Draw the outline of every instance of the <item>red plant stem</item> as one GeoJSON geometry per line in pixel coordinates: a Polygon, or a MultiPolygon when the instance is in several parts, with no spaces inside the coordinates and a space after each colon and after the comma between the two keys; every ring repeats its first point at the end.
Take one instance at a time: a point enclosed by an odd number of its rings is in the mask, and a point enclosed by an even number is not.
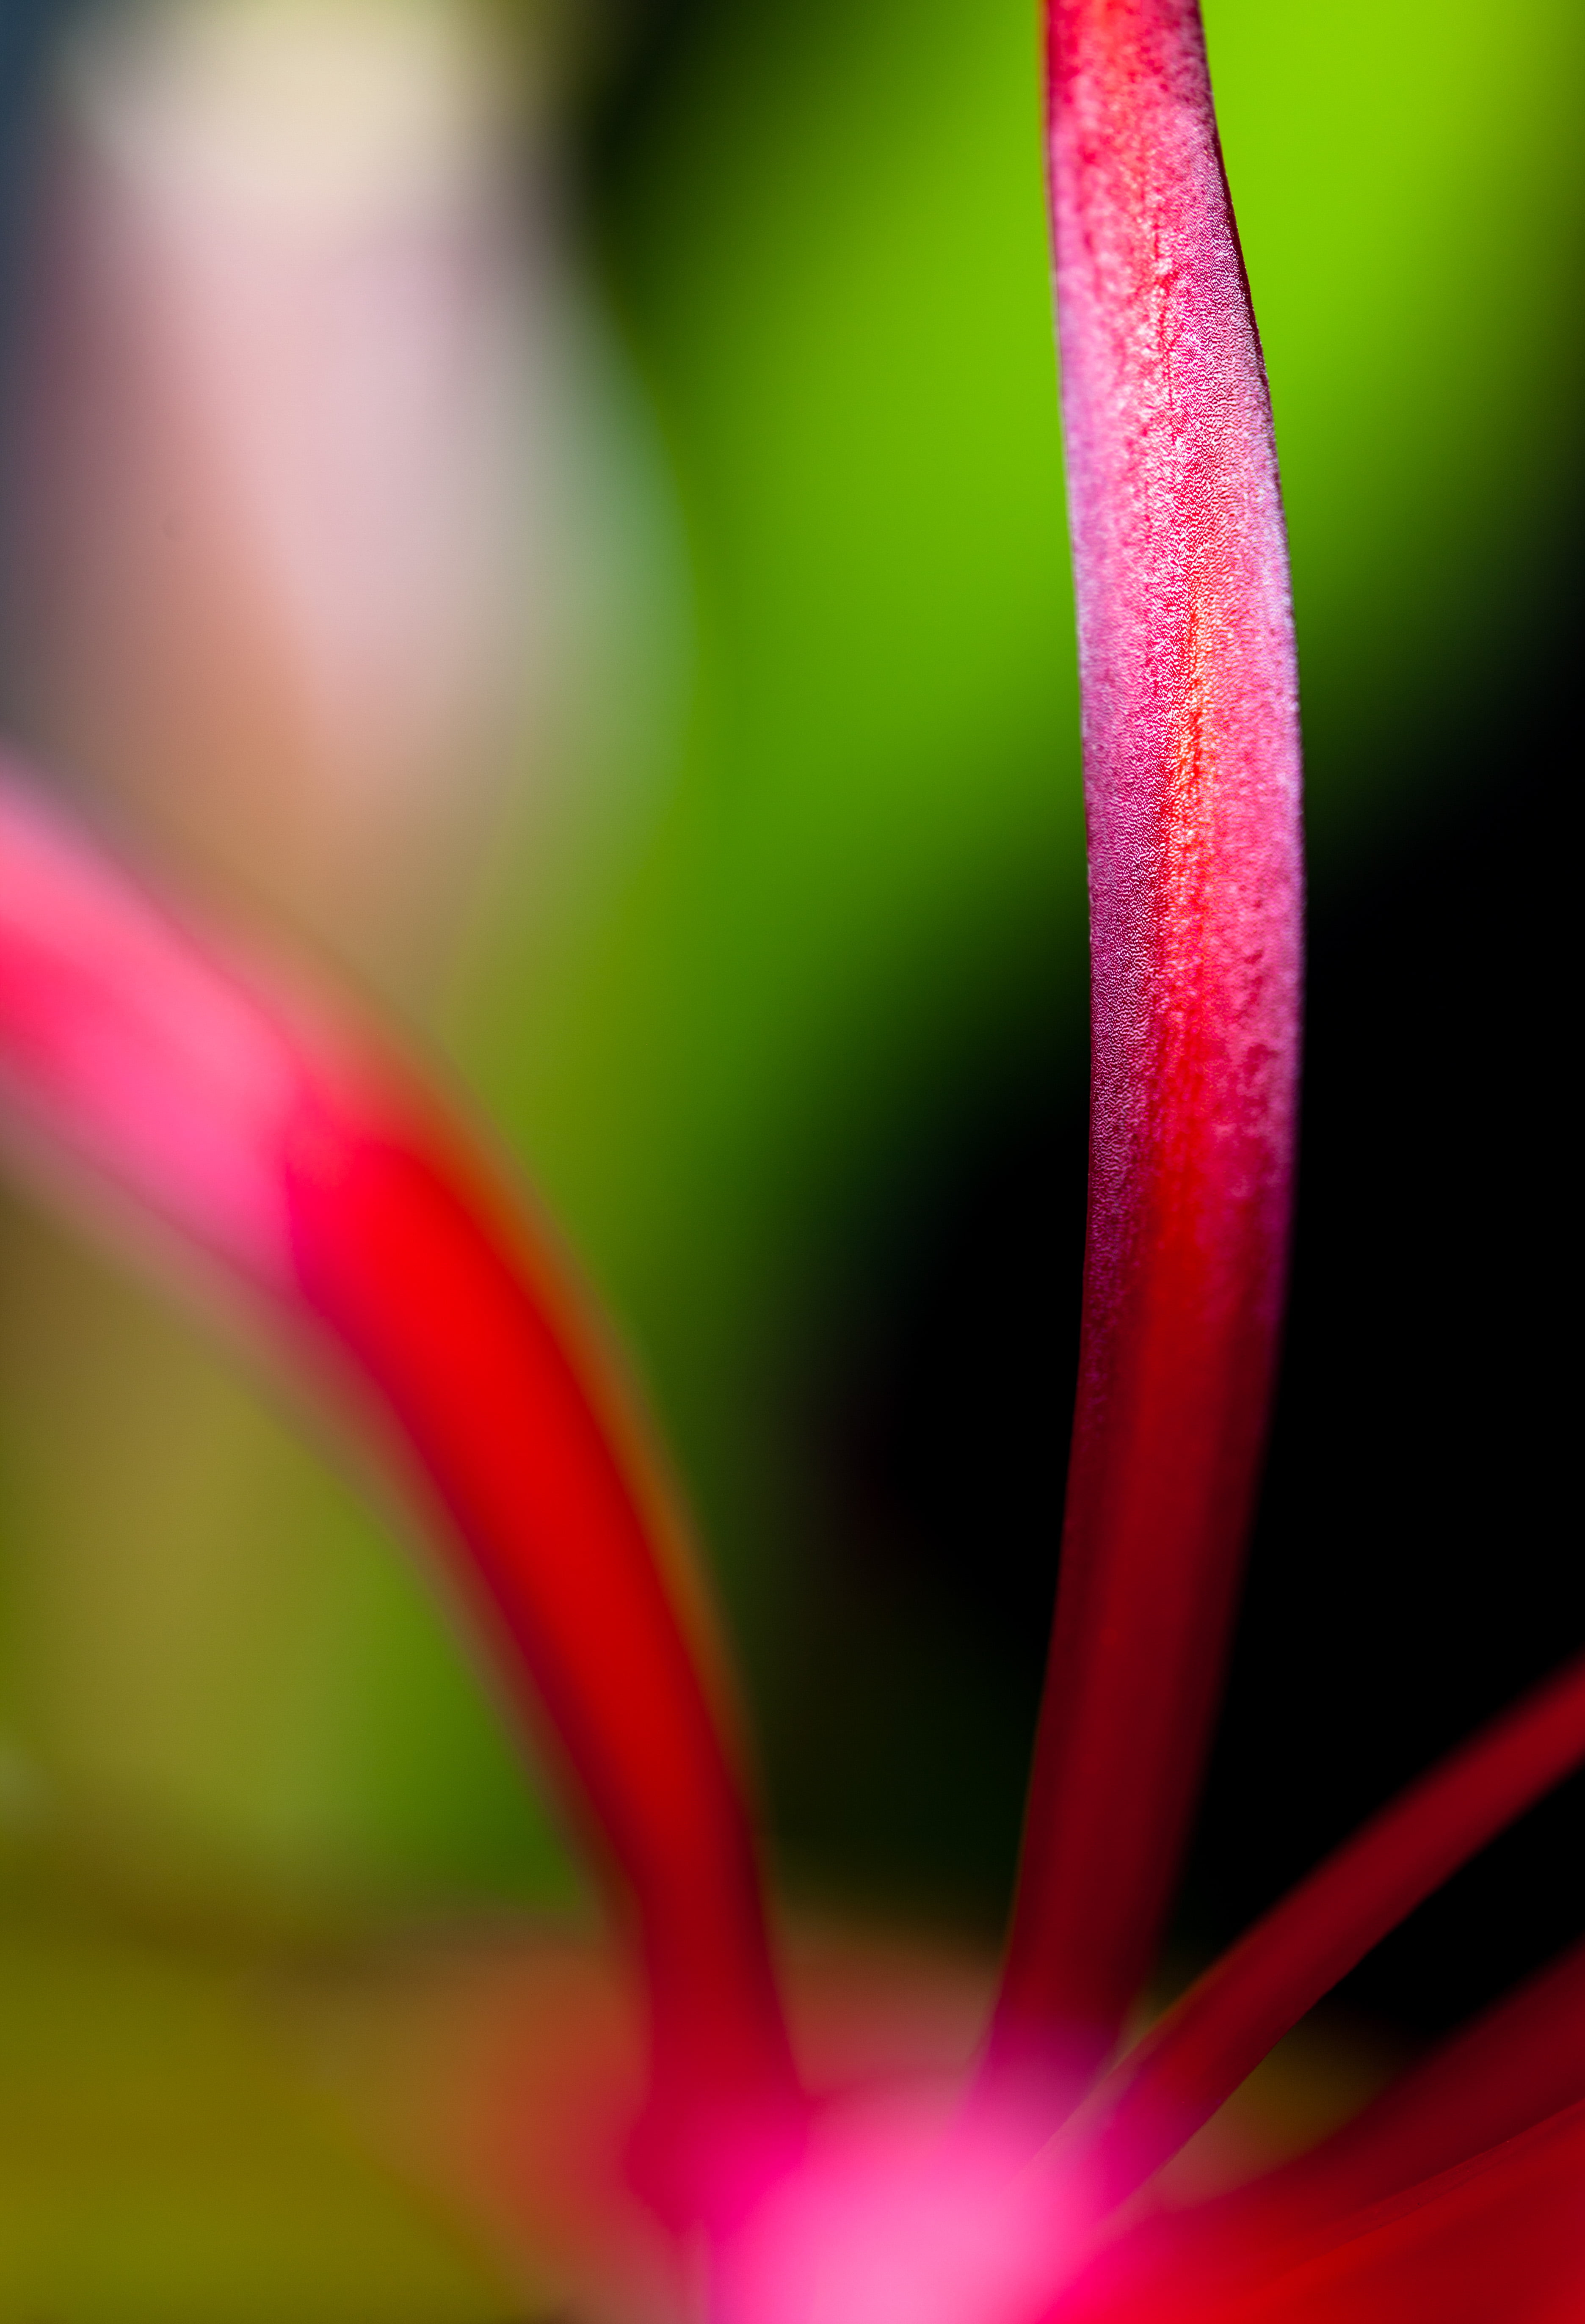
{"type": "Polygon", "coordinates": [[[1079,1388],[1053,1637],[1030,1791],[1020,1882],[990,2059],[993,2070],[1044,2065],[1068,2090],[1104,2057],[1147,1971],[1173,1884],[1207,1744],[1266,1420],[1284,1273],[1297,1064],[1302,892],[1298,733],[1285,547],[1265,381],[1219,151],[1199,20],[1192,0],[1052,0],[1048,8],[1050,163],[1071,524],[1077,589],[1090,881],[1093,1045],[1089,1217],[1079,1388]]]}
{"type": "Polygon", "coordinates": [[[1323,2144],[1221,2206],[1217,2233],[1233,2232],[1243,2242],[1337,2218],[1386,2200],[1517,2135],[1585,2098],[1585,1944],[1580,1943],[1402,2076],[1323,2144]]]}
{"type": "Polygon", "coordinates": [[[459,1132],[373,1056],[368,1041],[335,1038],[209,957],[26,786],[0,770],[0,1089],[11,1115],[299,1318],[326,1331],[400,1431],[445,1520],[441,1531],[513,1701],[537,1723],[541,1711],[636,1910],[651,1996],[655,2075],[642,2160],[648,2189],[673,2214],[694,2217],[742,2201],[795,2132],[799,2101],[770,1960],[755,1848],[743,1795],[695,1658],[657,1563],[653,1505],[610,1369],[573,1322],[574,1304],[550,1254],[495,1194],[459,1132]]]}
{"type": "Polygon", "coordinates": [[[653,2097],[642,2155],[644,2184],[665,2210],[687,2218],[705,2200],[737,2208],[783,2157],[797,2116],[792,2070],[769,1958],[757,1863],[739,1791],[657,1560],[610,1395],[569,1324],[567,1296],[514,1222],[507,1223],[453,1134],[415,1104],[373,1114],[366,1103],[354,1115],[320,1103],[296,1123],[289,1151],[290,1212],[299,1275],[308,1304],[373,1385],[406,1439],[450,1524],[459,1580],[503,1649],[496,1658],[528,1720],[542,1711],[636,1905],[653,2015],[653,2097]]]}
{"type": "Polygon", "coordinates": [[[1064,2324],[1093,2316],[1117,2324],[1141,2311],[1154,2324],[1176,2317],[1196,2285],[1219,2319],[1243,2287],[1292,2270],[1297,2253],[1317,2251],[1357,2232],[1358,2218],[1520,2136],[1585,2100],[1585,1945],[1581,1943],[1403,2075],[1339,2131],[1288,2164],[1218,2200],[1158,2215],[1111,2248],[1062,2305],[1064,2324]]]}
{"type": "Polygon", "coordinates": [[[1293,1889],[1195,1985],[1095,2089],[1048,2151],[1052,2170],[1079,2153],[1098,2200],[1115,2205],[1169,2159],[1232,2092],[1288,2029],[1369,1950],[1454,1870],[1585,1758],[1585,1657],[1580,1657],[1414,1784],[1293,1889]]]}
{"type": "Polygon", "coordinates": [[[1405,2324],[1423,2319],[1446,2324],[1574,2324],[1585,2309],[1585,2239],[1580,2232],[1580,2190],[1585,2180],[1585,2102],[1561,2112],[1500,2145],[1339,2224],[1271,2278],[1232,2301],[1218,2293],[1183,2313],[1171,2298],[1153,2301],[1137,2324],[1405,2324]]]}
{"type": "Polygon", "coordinates": [[[1175,2246],[1170,2235],[1141,2266],[1124,2239],[1068,2288],[1048,2312],[1048,2324],[1573,2324],[1585,2309],[1585,2238],[1580,2232],[1580,2190],[1585,2168],[1585,2100],[1379,2202],[1270,2246],[1244,2245],[1225,2204],[1210,2207],[1217,2218],[1189,2218],[1187,2243],[1175,2246]]]}
{"type": "MultiPolygon", "coordinates": [[[[1417,2209],[1449,2192],[1450,2176],[1571,2109],[1585,2107],[1585,1946],[1579,1946],[1406,2073],[1339,2132],[1289,2164],[1219,2200],[1155,2218],[1111,2247],[1061,2301],[1062,2324],[1176,2323],[1203,2313],[1220,2324],[1253,2300],[1252,2315],[1265,2312],[1255,2294],[1279,2298],[1270,2287],[1347,2242],[1385,2247],[1381,2224],[1403,2196],[1417,2209]]],[[[1550,2233],[1543,2205],[1526,2225],[1529,2236],[1550,2233]]],[[[1511,2275],[1504,2304],[1505,2318],[1522,2314],[1511,2275]]]]}

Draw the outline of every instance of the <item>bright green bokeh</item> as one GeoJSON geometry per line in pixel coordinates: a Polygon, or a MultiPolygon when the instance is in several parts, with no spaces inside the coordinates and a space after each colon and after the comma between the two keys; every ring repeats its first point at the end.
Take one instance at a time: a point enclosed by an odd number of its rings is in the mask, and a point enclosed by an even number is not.
{"type": "MultiPolygon", "coordinates": [[[[1081,844],[1075,691],[1038,141],[1035,14],[1024,0],[978,7],[869,3],[700,11],[622,150],[603,214],[618,309],[672,466],[694,577],[694,714],[647,854],[561,972],[532,996],[499,990],[492,1039],[475,1068],[635,1333],[702,1507],[770,1715],[800,1614],[812,1505],[787,1403],[841,1330],[848,1244],[913,1200],[966,1116],[1049,1056],[1081,1010],[1081,844]]],[[[1472,784],[1556,652],[1555,589],[1578,504],[1580,18],[1570,5],[1262,5],[1212,0],[1207,19],[1229,172],[1268,354],[1293,537],[1317,865],[1333,881],[1472,784]]]]}
{"type": "MultiPolygon", "coordinates": [[[[622,1273],[709,1267],[724,1219],[848,1171],[910,1082],[939,1074],[1021,1006],[1015,975],[1080,900],[1076,705],[1039,165],[1033,13],[1020,0],[972,11],[872,1],[867,7],[712,11],[653,100],[608,205],[620,309],[674,466],[696,582],[695,715],[648,856],[556,989],[560,1018],[514,1046],[506,993],[490,1076],[514,1108],[579,1231],[622,1273]]],[[[1549,0],[1513,9],[1261,7],[1223,0],[1207,12],[1228,161],[1269,355],[1293,531],[1307,706],[1315,721],[1311,812],[1329,852],[1431,775],[1425,747],[1525,669],[1525,615],[1550,588],[1578,466],[1572,388],[1580,198],[1572,117],[1582,37],[1575,13],[1549,0]]]]}
{"type": "MultiPolygon", "coordinates": [[[[918,1863],[994,1823],[976,1879],[1006,1864],[1021,1740],[996,1729],[989,1683],[937,1639],[859,1640],[868,1710],[819,1691],[837,1624],[817,1576],[829,1515],[804,1465],[800,1400],[843,1342],[870,1248],[922,1206],[975,1120],[1082,1052],[1083,888],[1076,696],[1040,157],[1037,34],[1033,0],[815,0],[798,7],[699,5],[600,147],[589,242],[620,359],[590,333],[590,448],[605,447],[609,618],[589,649],[595,703],[568,731],[563,809],[505,866],[450,1026],[457,1055],[617,1311],[670,1431],[747,1656],[778,1799],[798,1796],[799,1845],[818,1863],[838,1807],[799,1766],[818,1713],[867,1805],[842,1844],[849,1856],[894,1823],[918,1863]],[[969,1769],[950,1814],[940,1806],[954,1756],[969,1769]]],[[[1317,864],[1333,883],[1482,779],[1561,653],[1560,589],[1580,512],[1580,14],[1571,0],[1519,0],[1498,13],[1459,0],[1209,0],[1207,21],[1230,178],[1268,354],[1293,551],[1317,864]]],[[[267,1562],[274,1527],[293,1608],[256,1621],[240,1600],[208,1636],[148,1632],[134,1772],[192,1824],[230,1829],[239,1853],[313,1880],[327,1864],[395,1894],[566,1897],[566,1864],[472,1675],[423,1591],[344,1490],[255,1416],[273,1484],[239,1487],[236,1526],[267,1562]]],[[[88,1506],[63,1455],[55,1485],[29,1484],[32,1439],[0,1485],[20,1524],[57,1492],[64,1542],[88,1506]]],[[[166,1506],[131,1457],[94,1489],[149,1535],[166,1506]]],[[[162,1553],[171,1574],[194,1545],[181,1517],[162,1553]]]]}

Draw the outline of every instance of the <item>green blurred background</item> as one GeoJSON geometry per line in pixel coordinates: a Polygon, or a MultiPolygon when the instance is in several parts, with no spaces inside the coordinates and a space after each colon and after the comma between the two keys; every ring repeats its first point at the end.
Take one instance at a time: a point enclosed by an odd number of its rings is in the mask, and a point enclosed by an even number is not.
{"type": "MultiPolygon", "coordinates": [[[[746,1674],[775,1850],[793,1890],[995,1928],[1007,1888],[1055,1555],[1083,1206],[1083,872],[1075,682],[1039,146],[1036,25],[1029,1],[693,0],[586,22],[513,32],[545,85],[585,463],[604,511],[585,658],[558,739],[557,805],[498,854],[431,1033],[543,1193],[624,1329],[676,1453],[746,1674]]],[[[1285,1653],[1288,1684],[1242,1692],[1191,1895],[1190,1941],[1213,1938],[1302,1850],[1557,1641],[1579,1609],[1542,1576],[1506,1663],[1435,1628],[1469,1600],[1469,1543],[1535,1461],[1504,1437],[1486,1244],[1535,1178],[1494,1181],[1548,1087],[1533,1019],[1544,973],[1523,949],[1551,908],[1523,896],[1562,860],[1550,783],[1569,760],[1580,495],[1581,17],[1569,0],[1210,2],[1206,19],[1226,153],[1270,371],[1292,538],[1308,752],[1323,1084],[1312,1080],[1300,1330],[1311,1419],[1287,1424],[1256,1565],[1273,1629],[1243,1643],[1240,1671],[1285,1653]],[[1347,1655],[1362,1630],[1406,1641],[1389,1717],[1347,1655]],[[1392,1155],[1390,1220],[1360,1172],[1392,1155]],[[1476,1480],[1457,1465],[1483,1428],[1497,1447],[1476,1480]],[[1420,1235],[1424,1279],[1393,1271],[1420,1235]]],[[[4,1213],[0,1443],[5,1609],[0,1814],[15,1845],[180,1912],[444,1914],[573,1900],[574,1860],[394,1526],[283,1409],[154,1294],[19,1205],[4,1213]]],[[[9,21],[14,129],[52,32],[37,10],[9,21]]],[[[1502,1311],[1506,1392],[1521,1397],[1527,1327],[1502,1311]]]]}
{"type": "MultiPolygon", "coordinates": [[[[1054,1571],[1076,1331],[1084,1165],[1084,896],[1076,699],[1030,0],[665,0],[601,11],[495,14],[526,105],[523,188],[553,260],[560,383],[541,449],[565,488],[548,586],[567,606],[552,715],[522,738],[518,791],[445,973],[402,986],[409,1013],[550,1204],[622,1329],[672,1446],[746,1676],[778,1878],[792,1898],[994,1941],[1007,1895],[1054,1571]]],[[[1226,1938],[1389,1789],[1585,1634],[1559,1344],[1578,1335],[1555,1257],[1573,1139],[1563,1108],[1578,719],[1582,19],[1572,1],[1210,0],[1206,18],[1228,165],[1269,364],[1293,547],[1309,772],[1313,957],[1299,1238],[1287,1368],[1231,1689],[1175,1941],[1190,1959],[1226,1938]]],[[[431,1592],[422,1547],[330,1432],[121,1261],[11,1194],[0,1214],[0,2315],[111,2323],[500,2316],[542,2295],[324,2100],[322,2020],[368,1990],[370,1939],[589,1911],[576,1851],[431,1592]],[[286,2009],[260,1960],[332,1983],[286,2009]]],[[[1350,1985],[1355,2007],[1410,2039],[1451,2021],[1580,1927],[1585,1808],[1575,1786],[1420,1915],[1350,1985]]],[[[46,291],[51,60],[82,11],[15,0],[0,8],[6,307],[14,347],[46,291]]],[[[15,640],[1,659],[8,726],[42,747],[15,640]]]]}

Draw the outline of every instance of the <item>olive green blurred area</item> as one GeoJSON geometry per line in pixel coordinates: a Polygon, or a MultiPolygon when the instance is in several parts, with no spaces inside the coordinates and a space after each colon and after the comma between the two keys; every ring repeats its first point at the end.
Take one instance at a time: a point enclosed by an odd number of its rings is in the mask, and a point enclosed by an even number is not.
{"type": "MultiPolygon", "coordinates": [[[[917,1902],[992,1928],[1010,1877],[1032,1702],[971,1632],[864,1561],[864,1509],[821,1466],[827,1390],[861,1370],[873,1316],[979,1124],[1052,1102],[1082,1130],[1084,899],[1076,689],[1040,156],[1037,30],[1030,0],[700,1],[605,26],[600,80],[571,106],[560,215],[606,410],[625,614],[608,625],[564,736],[560,807],[497,861],[440,1025],[456,1072],[546,1198],[625,1333],[670,1440],[742,1660],[779,1862],[804,1892],[917,1902]]],[[[333,1437],[162,1296],[17,1200],[0,1215],[1,1838],[17,1879],[87,1879],[94,1927],[222,1925],[283,1936],[352,1922],[586,1906],[575,1852],[432,1593],[421,1545],[333,1437]]],[[[1210,0],[1206,20],[1229,176],[1268,359],[1293,544],[1317,881],[1337,887],[1477,789],[1516,730],[1544,737],[1568,649],[1562,622],[1580,512],[1580,14],[1570,1],[1210,0]]],[[[319,2204],[412,2292],[378,2315],[489,2313],[493,2292],[416,2213],[384,2245],[385,2196],[355,2159],[316,2168],[313,2126],[282,2133],[280,2211],[315,2246],[319,2204]]],[[[70,1979],[117,2024],[161,2022],[95,1973],[88,1937],[54,1966],[0,1964],[5,2011],[49,2013],[42,1981],[70,1979]]],[[[292,2244],[262,2229],[258,2302],[223,2315],[376,2313],[290,2285],[292,2244]]],[[[190,2041],[247,2113],[273,2070],[218,1999],[227,2033],[190,2041]]],[[[50,2314],[198,2316],[205,2297],[106,2305],[87,2273],[50,2314]]],[[[0,2265],[0,2314],[23,2313],[30,2282],[64,2283],[25,2240],[0,2265]]],[[[126,2190],[129,2282],[162,2233],[160,2200],[126,2190]]],[[[276,2098],[264,2098],[234,2185],[272,2180],[276,2098]]],[[[1059,1299],[1041,1330],[1065,1347],[1077,1315],[1059,1299]]],[[[1060,1472],[1066,1415],[1051,1412],[1050,1466],[1060,1472]]]]}
{"type": "Polygon", "coordinates": [[[0,2317],[88,2324],[345,2323],[376,2316],[394,2324],[486,2324],[545,2301],[459,2227],[433,2195],[373,2155],[316,2062],[279,1974],[251,1961],[105,1930],[94,1914],[19,1898],[6,1883],[0,1948],[0,2317]]]}

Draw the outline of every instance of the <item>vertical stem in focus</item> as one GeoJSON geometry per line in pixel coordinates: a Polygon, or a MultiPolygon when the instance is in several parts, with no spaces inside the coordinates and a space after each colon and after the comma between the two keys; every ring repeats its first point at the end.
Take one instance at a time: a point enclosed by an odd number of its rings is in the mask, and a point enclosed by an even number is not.
{"type": "Polygon", "coordinates": [[[1080,1369],[1056,1617],[992,2067],[1032,2077],[1058,2112],[1105,2055],[1148,1969],[1173,1884],[1203,1763],[1269,1406],[1289,1222],[1301,973],[1300,757],[1287,564],[1267,388],[1222,166],[1195,0],[1050,0],[1047,17],[1050,163],[1071,525],[1077,588],[1090,887],[1093,1040],[1089,1214],[1080,1369]]]}

